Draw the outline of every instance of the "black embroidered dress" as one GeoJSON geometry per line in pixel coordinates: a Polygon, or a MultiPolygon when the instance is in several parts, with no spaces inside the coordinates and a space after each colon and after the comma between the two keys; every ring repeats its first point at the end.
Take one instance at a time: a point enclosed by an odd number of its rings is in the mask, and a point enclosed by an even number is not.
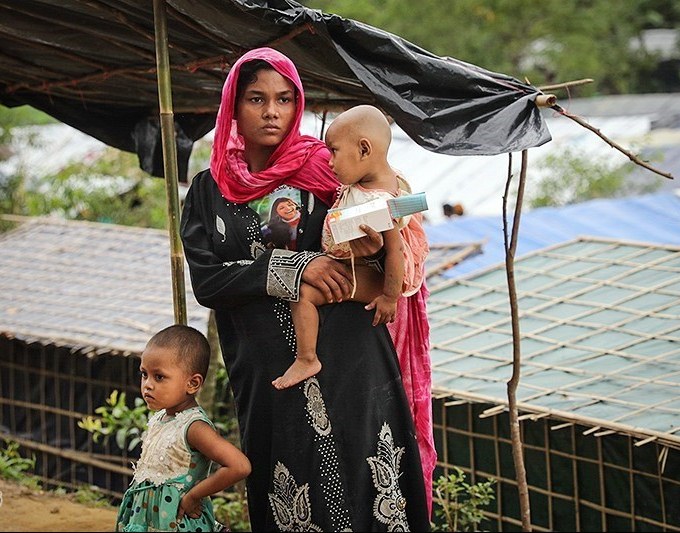
{"type": "Polygon", "coordinates": [[[243,449],[254,467],[246,483],[252,531],[428,531],[430,526],[427,514],[420,462],[413,424],[400,378],[396,354],[386,326],[372,327],[373,311],[365,311],[360,303],[349,302],[321,307],[318,354],[324,367],[319,374],[289,389],[276,390],[270,382],[286,370],[295,357],[295,338],[288,302],[297,298],[303,268],[319,253],[321,228],[327,207],[305,191],[300,191],[301,213],[296,243],[298,252],[264,247],[260,216],[247,204],[235,204],[224,199],[208,170],[195,176],[186,199],[181,222],[181,232],[195,295],[200,304],[215,310],[222,351],[235,399],[243,449]]]}

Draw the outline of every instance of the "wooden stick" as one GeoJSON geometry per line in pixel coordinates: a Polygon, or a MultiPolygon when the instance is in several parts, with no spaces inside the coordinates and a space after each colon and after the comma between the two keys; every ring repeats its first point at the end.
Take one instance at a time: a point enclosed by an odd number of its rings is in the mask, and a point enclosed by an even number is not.
{"type": "Polygon", "coordinates": [[[566,88],[592,83],[595,80],[588,78],[583,79],[566,82],[555,84],[536,87],[542,91],[553,91],[551,90],[566,88]]]}
{"type": "Polygon", "coordinates": [[[584,119],[570,113],[557,104],[556,104],[549,107],[562,115],[574,121],[597,135],[613,148],[619,151],[630,159],[634,163],[664,177],[670,179],[674,179],[674,177],[669,173],[661,171],[653,167],[628,150],[624,148],[604,135],[600,130],[587,123],[584,119]]]}
{"type": "Polygon", "coordinates": [[[531,531],[531,519],[529,494],[524,457],[524,451],[521,435],[519,415],[516,393],[520,379],[521,367],[521,340],[518,301],[515,278],[514,262],[518,240],[520,220],[527,174],[528,160],[528,150],[522,150],[521,167],[514,211],[512,228],[508,228],[507,208],[510,184],[512,179],[512,154],[509,154],[508,172],[503,199],[503,227],[506,273],[511,316],[511,325],[513,342],[512,375],[507,384],[507,391],[512,452],[516,475],[522,525],[522,531],[531,531]]]}

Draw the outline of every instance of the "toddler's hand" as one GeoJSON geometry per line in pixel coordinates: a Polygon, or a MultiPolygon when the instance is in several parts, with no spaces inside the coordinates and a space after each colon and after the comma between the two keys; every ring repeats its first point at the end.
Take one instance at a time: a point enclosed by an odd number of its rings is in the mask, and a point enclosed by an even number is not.
{"type": "Polygon", "coordinates": [[[178,510],[177,520],[181,520],[185,515],[195,519],[200,517],[202,512],[202,499],[199,498],[197,499],[192,496],[190,492],[182,497],[178,510]]]}
{"type": "Polygon", "coordinates": [[[372,325],[375,326],[382,324],[394,322],[396,318],[397,299],[388,297],[384,295],[380,295],[364,307],[367,310],[376,309],[372,325]]]}
{"type": "Polygon", "coordinates": [[[355,257],[364,257],[373,255],[380,251],[384,244],[383,237],[381,233],[374,230],[369,226],[363,224],[359,227],[366,235],[349,241],[350,247],[355,257]]]}

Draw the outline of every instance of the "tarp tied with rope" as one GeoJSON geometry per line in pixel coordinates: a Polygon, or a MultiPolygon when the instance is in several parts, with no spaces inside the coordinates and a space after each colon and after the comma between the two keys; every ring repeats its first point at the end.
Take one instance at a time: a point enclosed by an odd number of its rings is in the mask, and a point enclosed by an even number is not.
{"type": "MultiPolygon", "coordinates": [[[[179,175],[185,181],[192,144],[212,129],[226,72],[241,53],[259,46],[273,46],[290,57],[300,69],[310,110],[341,109],[360,103],[372,103],[388,113],[411,138],[431,151],[456,155],[492,155],[523,150],[550,141],[550,135],[534,100],[541,91],[506,75],[495,73],[453,58],[437,56],[397,36],[364,24],[307,8],[290,0],[167,0],[167,12],[173,104],[177,136],[179,175]]],[[[0,103],[7,106],[30,105],[112,146],[139,154],[140,167],[156,176],[164,175],[159,120],[152,2],[133,0],[0,0],[0,103]]]]}

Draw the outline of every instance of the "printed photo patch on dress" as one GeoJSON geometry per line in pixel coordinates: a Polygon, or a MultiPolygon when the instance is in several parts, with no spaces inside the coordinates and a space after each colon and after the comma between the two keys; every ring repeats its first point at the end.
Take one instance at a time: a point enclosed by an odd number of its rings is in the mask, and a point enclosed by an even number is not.
{"type": "Polygon", "coordinates": [[[301,215],[301,193],[298,189],[282,186],[263,198],[250,202],[249,206],[258,213],[261,221],[261,228],[264,244],[269,248],[296,250],[297,230],[301,215]]]}

